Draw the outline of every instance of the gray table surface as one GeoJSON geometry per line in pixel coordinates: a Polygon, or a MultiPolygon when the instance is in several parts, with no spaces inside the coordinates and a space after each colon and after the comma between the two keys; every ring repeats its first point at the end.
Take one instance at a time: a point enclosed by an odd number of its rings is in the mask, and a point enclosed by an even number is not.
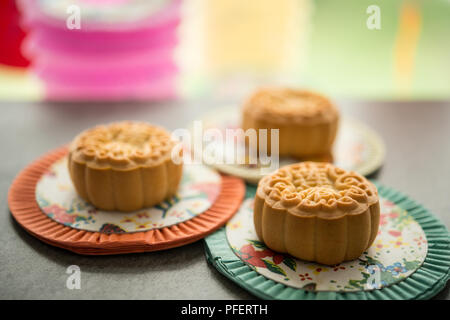
{"type": "MultiPolygon", "coordinates": [[[[199,119],[203,113],[225,104],[225,101],[202,100],[198,101],[159,103],[90,104],[86,105],[67,104],[0,103],[0,244],[0,298],[7,299],[229,299],[254,299],[254,297],[224,277],[206,262],[203,240],[183,247],[160,252],[114,256],[82,256],[44,244],[24,231],[10,215],[7,202],[7,193],[11,183],[19,171],[40,155],[71,140],[73,136],[83,129],[98,124],[120,119],[144,120],[173,129],[184,127],[192,120],[199,119]],[[66,289],[66,267],[77,264],[81,269],[81,290],[66,289]]],[[[427,207],[450,228],[450,102],[371,102],[339,101],[342,112],[362,120],[378,131],[385,141],[387,148],[387,155],[385,164],[375,177],[384,184],[404,192],[427,207]]],[[[449,285],[435,298],[450,299],[449,285]]]]}

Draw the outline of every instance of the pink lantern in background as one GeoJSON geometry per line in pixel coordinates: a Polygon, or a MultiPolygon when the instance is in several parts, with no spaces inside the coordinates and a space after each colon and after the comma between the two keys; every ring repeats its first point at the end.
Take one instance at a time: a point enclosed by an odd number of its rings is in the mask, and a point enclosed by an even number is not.
{"type": "Polygon", "coordinates": [[[23,21],[29,32],[24,45],[24,53],[31,61],[31,70],[44,82],[47,100],[87,101],[94,100],[154,100],[176,98],[178,69],[174,57],[174,51],[178,43],[177,31],[180,20],[180,0],[158,0],[154,1],[142,0],[83,0],[73,1],[57,0],[19,0],[20,7],[24,14],[23,21]],[[74,4],[79,7],[80,28],[69,28],[71,13],[69,7],[74,4]]]}

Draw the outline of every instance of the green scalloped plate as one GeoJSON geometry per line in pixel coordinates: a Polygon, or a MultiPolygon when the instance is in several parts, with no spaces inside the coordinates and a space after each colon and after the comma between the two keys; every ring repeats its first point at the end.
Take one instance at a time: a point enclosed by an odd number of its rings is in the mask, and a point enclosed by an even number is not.
{"type": "MultiPolygon", "coordinates": [[[[448,230],[436,217],[421,205],[399,192],[376,183],[381,196],[391,201],[405,210],[419,223],[426,235],[428,243],[428,252],[423,265],[407,278],[395,284],[377,290],[352,292],[336,292],[324,291],[316,292],[293,288],[269,279],[253,270],[238,257],[234,253],[227,240],[225,228],[222,228],[213,234],[205,238],[205,248],[207,260],[222,274],[256,296],[265,299],[310,300],[388,300],[397,299],[401,300],[428,299],[435,295],[444,288],[450,277],[450,238],[448,230]]],[[[252,195],[247,187],[247,196],[252,195]]]]}

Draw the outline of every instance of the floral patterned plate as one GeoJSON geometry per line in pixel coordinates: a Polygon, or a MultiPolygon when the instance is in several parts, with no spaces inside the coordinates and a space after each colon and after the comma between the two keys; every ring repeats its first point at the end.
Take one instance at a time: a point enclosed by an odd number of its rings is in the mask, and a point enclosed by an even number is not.
{"type": "MultiPolygon", "coordinates": [[[[357,120],[345,116],[341,121],[333,152],[333,163],[337,166],[347,170],[355,171],[363,175],[369,175],[374,172],[382,165],[385,155],[385,146],[380,136],[368,126],[357,120]]],[[[234,106],[219,108],[212,113],[205,116],[202,120],[202,130],[216,128],[223,132],[224,137],[226,129],[239,129],[240,118],[240,110],[234,106]]],[[[251,183],[257,183],[264,174],[266,170],[261,170],[260,164],[236,164],[218,163],[211,166],[227,174],[237,176],[251,183]]],[[[279,167],[297,162],[298,160],[290,158],[279,158],[279,167]]],[[[217,148],[217,154],[228,148],[237,148],[234,146],[229,146],[218,143],[213,147],[217,148]]],[[[245,150],[245,145],[240,145],[236,147],[245,150]]],[[[211,148],[204,148],[205,153],[207,149],[211,152],[211,148]]],[[[190,129],[194,131],[195,126],[190,129]]]]}
{"type": "Polygon", "coordinates": [[[380,231],[373,245],[357,260],[333,266],[326,266],[299,260],[288,255],[280,254],[269,249],[257,239],[252,220],[252,206],[255,188],[247,185],[247,196],[240,209],[224,228],[206,238],[206,252],[208,260],[223,274],[259,297],[273,299],[407,299],[428,298],[442,289],[449,277],[450,259],[450,244],[448,232],[442,224],[421,206],[399,193],[383,186],[378,186],[381,199],[381,214],[380,231]]]}
{"type": "Polygon", "coordinates": [[[302,261],[287,255],[277,253],[267,248],[263,242],[259,241],[254,228],[253,219],[253,196],[246,199],[238,212],[227,224],[226,228],[227,240],[236,255],[259,273],[272,280],[297,288],[305,288],[317,291],[353,291],[377,289],[398,282],[413,273],[424,261],[427,251],[427,243],[425,234],[420,226],[407,212],[386,199],[380,198],[381,210],[380,229],[374,244],[357,260],[342,263],[331,267],[302,261]]]}
{"type": "Polygon", "coordinates": [[[184,165],[183,176],[178,194],[171,199],[151,208],[128,213],[97,210],[94,206],[83,200],[77,195],[70,178],[67,168],[67,159],[66,157],[54,163],[48,171],[42,177],[36,187],[36,200],[42,211],[50,218],[60,223],[75,229],[108,233],[140,232],[146,230],[159,229],[186,221],[195,217],[208,209],[215,201],[220,192],[221,184],[221,178],[218,173],[202,165],[184,165]]]}
{"type": "MultiPolygon", "coordinates": [[[[53,175],[49,171],[55,163],[67,156],[68,152],[67,146],[63,146],[47,153],[34,161],[19,173],[11,185],[8,195],[8,203],[11,214],[20,226],[32,235],[47,244],[65,249],[82,255],[106,255],[157,251],[182,246],[199,240],[223,226],[239,208],[245,193],[245,185],[241,179],[229,176],[221,176],[220,191],[215,200],[207,210],[187,220],[161,228],[157,228],[136,232],[124,232],[117,228],[109,226],[100,232],[77,229],[56,221],[45,214],[39,206],[36,200],[36,188],[43,175],[53,175]]],[[[189,195],[203,195],[203,200],[209,196],[213,196],[214,186],[206,191],[202,187],[189,195]]],[[[75,222],[82,224],[87,220],[82,218],[75,222]]],[[[93,213],[92,221],[99,218],[93,213]]],[[[156,217],[162,214],[158,211],[156,217]]],[[[166,210],[166,216],[170,212],[166,210]]]]}

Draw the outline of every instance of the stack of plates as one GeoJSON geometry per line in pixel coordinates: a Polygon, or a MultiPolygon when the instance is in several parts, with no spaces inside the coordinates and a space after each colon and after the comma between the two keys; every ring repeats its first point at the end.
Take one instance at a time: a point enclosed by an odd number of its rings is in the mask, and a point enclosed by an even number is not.
{"type": "Polygon", "coordinates": [[[25,54],[32,60],[32,70],[45,84],[47,98],[51,100],[111,100],[134,99],[161,99],[174,97],[176,93],[176,82],[177,68],[173,55],[177,42],[177,30],[180,20],[180,0],[78,0],[74,1],[32,0],[20,0],[19,4],[24,16],[24,24],[30,32],[24,47],[25,54]]]}
{"type": "Polygon", "coordinates": [[[53,187],[61,191],[65,190],[71,193],[72,186],[60,185],[57,177],[64,179],[66,165],[59,167],[58,162],[67,155],[67,147],[62,147],[47,154],[33,162],[17,176],[10,189],[8,197],[10,211],[18,223],[31,234],[45,243],[81,254],[92,255],[105,255],[157,251],[185,245],[201,239],[215,231],[225,224],[239,208],[245,193],[245,184],[241,179],[229,176],[219,176],[210,169],[205,168],[207,175],[197,173],[203,171],[197,167],[194,174],[185,166],[184,170],[186,177],[182,185],[190,184],[189,188],[180,187],[179,197],[177,201],[166,201],[157,206],[129,213],[109,212],[93,209],[77,204],[66,210],[60,206],[59,199],[63,204],[75,203],[77,196],[73,193],[74,197],[58,197],[58,204],[49,202],[49,198],[40,196],[40,190],[49,190],[48,185],[43,185],[42,189],[37,186],[44,178],[55,177],[53,187]],[[93,225],[100,222],[105,215],[109,217],[100,229],[93,225]],[[214,183],[209,183],[216,174],[219,180],[213,179],[214,183]],[[130,223],[131,228],[125,227],[122,223],[130,223]],[[85,218],[80,215],[80,210],[84,210],[85,218]],[[61,169],[56,170],[54,164],[61,169]],[[219,191],[210,193],[212,189],[219,191]],[[54,209],[45,210],[46,207],[54,209]]]}

